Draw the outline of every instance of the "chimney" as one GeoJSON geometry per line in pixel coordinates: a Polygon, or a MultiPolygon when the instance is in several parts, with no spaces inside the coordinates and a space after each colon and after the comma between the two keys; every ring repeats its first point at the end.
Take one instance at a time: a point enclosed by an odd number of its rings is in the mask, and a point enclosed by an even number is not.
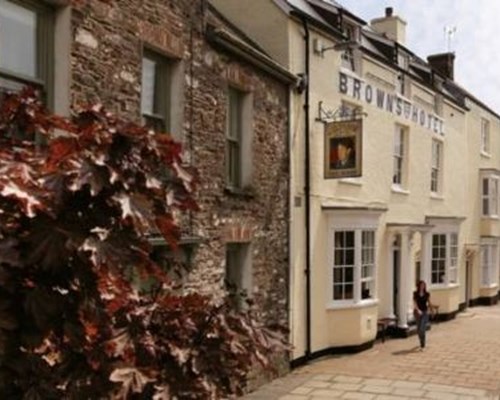
{"type": "Polygon", "coordinates": [[[405,44],[406,31],[406,27],[407,23],[401,18],[396,15],[392,15],[394,11],[392,7],[387,7],[385,10],[385,16],[381,18],[376,18],[371,21],[371,27],[377,32],[384,35],[389,38],[403,45],[405,44]]]}
{"type": "Polygon", "coordinates": [[[454,80],[454,64],[455,54],[451,52],[446,53],[442,53],[428,56],[427,60],[430,65],[432,69],[449,79],[454,80]]]}

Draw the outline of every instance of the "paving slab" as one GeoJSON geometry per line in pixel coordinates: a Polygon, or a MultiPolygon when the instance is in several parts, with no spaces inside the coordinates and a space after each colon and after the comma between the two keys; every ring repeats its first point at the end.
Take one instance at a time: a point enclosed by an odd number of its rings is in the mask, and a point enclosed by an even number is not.
{"type": "Polygon", "coordinates": [[[429,399],[446,400],[500,400],[500,306],[471,308],[451,321],[433,325],[428,334],[428,346],[424,352],[418,351],[417,337],[402,339],[391,339],[383,343],[377,342],[372,349],[353,355],[339,355],[323,358],[296,369],[290,374],[244,397],[249,400],[294,399],[321,400],[332,399],[387,400],[429,399]]]}

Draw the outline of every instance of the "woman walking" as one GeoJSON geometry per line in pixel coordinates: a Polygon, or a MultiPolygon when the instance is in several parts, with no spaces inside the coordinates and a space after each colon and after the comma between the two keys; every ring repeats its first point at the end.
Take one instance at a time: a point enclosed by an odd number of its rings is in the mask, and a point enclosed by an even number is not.
{"type": "Polygon", "coordinates": [[[426,343],[426,330],[427,324],[429,320],[429,312],[431,308],[430,298],[430,294],[427,290],[425,281],[421,280],[417,284],[417,290],[413,294],[414,308],[414,312],[416,320],[417,326],[417,330],[420,343],[420,351],[424,350],[426,343]]]}

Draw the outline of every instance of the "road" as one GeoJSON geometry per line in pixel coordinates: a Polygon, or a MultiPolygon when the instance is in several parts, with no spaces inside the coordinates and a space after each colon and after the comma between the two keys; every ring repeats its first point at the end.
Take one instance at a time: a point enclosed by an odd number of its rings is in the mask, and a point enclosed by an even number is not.
{"type": "Polygon", "coordinates": [[[424,352],[419,351],[417,337],[388,340],[384,343],[377,342],[372,349],[354,355],[332,356],[316,361],[295,370],[285,377],[275,381],[244,397],[248,400],[316,400],[339,399],[378,400],[435,399],[440,400],[500,399],[500,306],[471,308],[460,314],[452,321],[434,324],[428,334],[428,345],[424,352]]]}

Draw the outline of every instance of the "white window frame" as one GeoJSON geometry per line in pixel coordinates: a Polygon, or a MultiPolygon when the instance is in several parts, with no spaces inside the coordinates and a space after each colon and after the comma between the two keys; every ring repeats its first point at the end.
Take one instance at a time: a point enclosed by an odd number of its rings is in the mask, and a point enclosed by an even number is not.
{"type": "Polygon", "coordinates": [[[397,55],[398,64],[403,70],[407,71],[409,70],[410,62],[410,55],[400,51],[398,51],[398,57],[397,55]]]}
{"type": "Polygon", "coordinates": [[[411,82],[409,78],[405,73],[401,71],[395,74],[395,81],[396,93],[400,96],[404,98],[409,99],[411,96],[411,82]]]}
{"type": "MultiPolygon", "coordinates": [[[[349,71],[356,74],[360,76],[361,74],[361,61],[362,55],[359,49],[355,48],[350,48],[345,50],[341,54],[341,66],[349,71]]],[[[359,42],[360,36],[360,27],[353,23],[348,22],[344,22],[343,27],[343,32],[346,37],[348,41],[359,42]]]]}
{"type": "Polygon", "coordinates": [[[394,189],[399,190],[407,188],[407,171],[408,149],[408,139],[407,130],[404,126],[400,125],[396,125],[395,130],[394,136],[393,157],[393,179],[392,184],[394,189]]]}
{"type": "Polygon", "coordinates": [[[346,69],[355,73],[357,72],[356,69],[356,62],[354,52],[352,49],[347,49],[342,52],[341,57],[341,63],[342,67],[346,69]]]}
{"type": "Polygon", "coordinates": [[[443,141],[435,138],[433,138],[431,148],[431,171],[430,188],[431,194],[442,194],[443,184],[442,180],[443,172],[443,141]]]}
{"type": "Polygon", "coordinates": [[[458,231],[438,231],[440,230],[431,232],[430,243],[430,261],[429,282],[431,287],[445,287],[458,285],[459,281],[458,266],[459,268],[459,236],[458,231]],[[444,262],[444,278],[442,282],[434,282],[434,261],[440,261],[444,262]],[[434,242],[434,236],[444,236],[445,240],[445,244],[439,243],[435,247],[434,242]]]}
{"type": "Polygon", "coordinates": [[[483,118],[481,118],[481,136],[480,151],[481,155],[488,156],[490,156],[491,142],[490,127],[490,123],[487,119],[483,118]]]}
{"type": "Polygon", "coordinates": [[[344,230],[335,230],[333,233],[334,241],[333,245],[334,249],[334,260],[332,266],[331,264],[333,278],[331,282],[332,286],[332,296],[331,300],[335,302],[352,302],[356,296],[356,287],[355,270],[360,264],[360,251],[357,245],[359,238],[359,231],[349,229],[344,230]],[[346,242],[348,236],[352,238],[352,246],[345,243],[341,246],[337,246],[337,236],[342,237],[346,242]],[[337,286],[339,288],[342,294],[342,299],[334,299],[337,286]],[[340,282],[335,281],[336,272],[339,271],[343,278],[340,282]],[[352,259],[350,263],[346,262],[348,252],[352,254],[352,259]],[[344,261],[337,263],[337,254],[341,255],[344,261]],[[351,286],[350,297],[346,297],[347,288],[351,286]],[[347,275],[352,276],[348,281],[347,275]]]}
{"type": "Polygon", "coordinates": [[[375,296],[376,266],[376,231],[373,229],[361,231],[361,273],[360,280],[361,300],[367,300],[371,299],[375,296]],[[369,297],[364,296],[364,286],[369,287],[369,297]]]}
{"type": "Polygon", "coordinates": [[[498,248],[498,239],[490,238],[481,238],[480,251],[480,263],[481,277],[480,284],[481,288],[492,288],[498,286],[499,267],[498,248]]]}
{"type": "Polygon", "coordinates": [[[376,233],[375,229],[347,229],[337,229],[333,231],[334,242],[332,243],[334,255],[333,262],[330,266],[332,279],[330,282],[332,287],[330,301],[336,304],[349,304],[370,301],[376,298],[375,294],[376,274],[376,233]],[[353,262],[352,266],[345,264],[335,264],[335,251],[338,250],[335,243],[336,235],[342,233],[353,233],[354,237],[354,248],[343,247],[342,250],[354,250],[353,262]],[[352,298],[334,299],[334,286],[343,286],[344,288],[352,283],[352,298]],[[353,278],[351,282],[343,280],[340,284],[335,282],[335,270],[341,268],[345,270],[349,268],[353,269],[352,274],[353,278]],[[374,234],[374,244],[373,248],[368,248],[363,245],[363,234],[374,234]],[[362,288],[364,283],[372,285],[372,291],[369,298],[363,298],[362,288]],[[364,259],[363,251],[373,251],[373,261],[364,259]],[[371,275],[364,277],[362,272],[364,267],[371,269],[371,275]]]}
{"type": "Polygon", "coordinates": [[[328,275],[326,291],[327,295],[326,304],[326,308],[331,309],[346,308],[367,306],[378,302],[378,284],[377,280],[378,268],[378,219],[383,211],[375,210],[371,211],[347,210],[333,210],[328,212],[329,216],[328,222],[329,230],[327,249],[327,261],[328,275]],[[353,298],[344,300],[334,300],[334,276],[335,254],[335,233],[343,231],[354,231],[354,247],[353,298]],[[372,274],[364,278],[362,276],[363,249],[362,242],[362,232],[374,232],[373,263],[367,264],[372,270],[372,274]],[[372,286],[371,289],[370,298],[362,299],[362,289],[363,283],[368,283],[372,286]]]}
{"type": "Polygon", "coordinates": [[[481,213],[483,217],[492,218],[498,219],[499,195],[498,197],[499,181],[499,177],[495,176],[488,176],[481,179],[481,213]],[[486,182],[488,186],[485,191],[485,186],[486,182]]]}
{"type": "Polygon", "coordinates": [[[459,248],[458,237],[458,233],[451,233],[449,236],[449,249],[448,280],[448,284],[458,284],[458,252],[459,248]]]}
{"type": "Polygon", "coordinates": [[[345,22],[344,20],[343,27],[343,32],[345,36],[346,36],[348,41],[352,41],[359,42],[360,34],[360,27],[357,25],[353,23],[345,22]]]}

